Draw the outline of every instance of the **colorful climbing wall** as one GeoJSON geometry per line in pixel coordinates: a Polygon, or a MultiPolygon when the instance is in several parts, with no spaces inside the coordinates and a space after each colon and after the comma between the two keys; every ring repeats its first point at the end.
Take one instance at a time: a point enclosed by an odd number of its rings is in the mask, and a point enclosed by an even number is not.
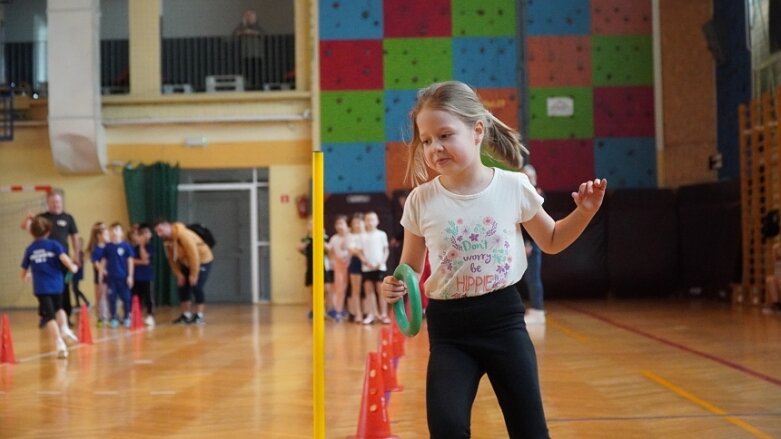
{"type": "Polygon", "coordinates": [[[528,101],[530,159],[537,167],[544,190],[569,190],[582,181],[597,176],[610,178],[612,187],[647,187],[656,185],[653,112],[650,0],[526,0],[524,14],[518,15],[515,0],[384,0],[320,1],[321,136],[326,157],[326,192],[391,191],[405,186],[403,179],[406,156],[404,142],[410,140],[409,111],[414,104],[417,90],[433,82],[452,79],[464,81],[476,88],[489,110],[517,129],[520,107],[528,101]],[[518,79],[519,28],[525,26],[529,82],[528,96],[519,96],[518,79]],[[548,115],[548,100],[563,97],[571,98],[574,103],[574,114],[565,117],[548,115]],[[525,16],[525,23],[518,23],[518,16],[525,16]]]}
{"type": "Polygon", "coordinates": [[[631,187],[656,187],[656,178],[651,21],[651,0],[550,0],[526,2],[527,56],[530,112],[529,116],[530,160],[538,170],[538,181],[545,191],[571,190],[586,178],[607,177],[612,188],[631,187]],[[556,98],[570,98],[573,106],[572,116],[549,113],[548,101],[556,98]]]}
{"type": "Polygon", "coordinates": [[[518,52],[516,0],[364,0],[358,1],[320,1],[321,127],[322,148],[325,153],[326,191],[331,193],[391,191],[404,187],[406,148],[404,142],[410,139],[411,131],[408,114],[415,101],[417,90],[433,82],[454,79],[466,82],[477,88],[487,106],[509,124],[517,128],[518,112],[517,67],[518,52]]]}

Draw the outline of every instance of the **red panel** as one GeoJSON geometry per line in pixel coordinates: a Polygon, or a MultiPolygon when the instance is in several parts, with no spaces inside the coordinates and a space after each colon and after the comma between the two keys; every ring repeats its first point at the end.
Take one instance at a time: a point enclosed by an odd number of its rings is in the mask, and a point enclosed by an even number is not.
{"type": "Polygon", "coordinates": [[[513,128],[518,129],[519,122],[518,117],[519,106],[517,90],[513,88],[491,89],[483,89],[476,90],[486,108],[490,111],[503,122],[513,128]]]}
{"type": "Polygon", "coordinates": [[[582,182],[595,178],[594,173],[594,159],[593,142],[589,140],[542,140],[540,141],[532,141],[530,146],[531,152],[530,161],[537,170],[539,187],[544,191],[575,191],[582,182]]]}
{"type": "Polygon", "coordinates": [[[381,40],[355,40],[353,41],[325,41],[320,43],[321,85],[321,90],[377,90],[383,88],[383,53],[381,40]]]}
{"type": "Polygon", "coordinates": [[[591,42],[589,37],[541,37],[528,37],[528,51],[529,79],[531,87],[560,86],[590,86],[592,81],[591,42]]]}
{"type": "Polygon", "coordinates": [[[451,6],[451,0],[384,0],[384,37],[418,37],[451,36],[452,31],[451,6]]]}
{"type": "Polygon", "coordinates": [[[591,0],[592,33],[598,35],[621,34],[647,35],[652,33],[652,19],[651,0],[591,0]]]}
{"type": "Polygon", "coordinates": [[[594,89],[594,122],[595,137],[653,137],[655,132],[654,125],[654,100],[652,87],[599,87],[594,89]]]}

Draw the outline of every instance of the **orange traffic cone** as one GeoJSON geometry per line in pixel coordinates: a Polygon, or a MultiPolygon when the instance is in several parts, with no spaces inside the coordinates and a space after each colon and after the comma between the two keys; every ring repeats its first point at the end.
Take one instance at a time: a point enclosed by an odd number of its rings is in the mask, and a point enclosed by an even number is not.
{"type": "Polygon", "coordinates": [[[393,355],[394,367],[398,367],[398,363],[400,358],[405,355],[404,337],[395,321],[392,327],[392,339],[393,355]]]}
{"type": "Polygon", "coordinates": [[[391,329],[386,326],[381,329],[380,345],[379,352],[383,377],[385,385],[386,399],[390,397],[389,392],[397,392],[403,390],[402,386],[397,383],[396,372],[392,362],[392,352],[391,329]]]}
{"type": "Polygon", "coordinates": [[[7,314],[2,314],[2,325],[0,331],[0,363],[16,363],[16,360],[14,352],[12,339],[11,335],[9,319],[7,314]]]}
{"type": "Polygon", "coordinates": [[[90,324],[89,319],[89,312],[86,304],[82,304],[80,308],[80,312],[78,332],[78,338],[81,343],[89,344],[93,344],[90,324]]]}
{"type": "Polygon", "coordinates": [[[131,328],[134,330],[139,329],[143,329],[144,327],[143,321],[141,315],[139,296],[132,296],[131,319],[131,328]]]}
{"type": "Polygon", "coordinates": [[[391,434],[389,421],[385,399],[383,395],[384,389],[379,354],[375,352],[370,352],[367,357],[363,394],[359,416],[359,420],[357,432],[355,436],[348,436],[348,439],[392,439],[398,437],[391,434]]]}

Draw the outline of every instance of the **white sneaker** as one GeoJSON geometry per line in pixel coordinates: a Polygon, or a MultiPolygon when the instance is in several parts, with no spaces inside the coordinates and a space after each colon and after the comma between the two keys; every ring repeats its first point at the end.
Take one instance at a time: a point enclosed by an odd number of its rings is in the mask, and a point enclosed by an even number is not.
{"type": "Polygon", "coordinates": [[[524,318],[526,325],[545,324],[546,319],[545,316],[545,311],[532,308],[527,310],[524,318]]]}
{"type": "Polygon", "coordinates": [[[68,357],[68,352],[66,343],[61,339],[59,339],[56,344],[57,356],[58,359],[67,359],[68,357]]]}
{"type": "Polygon", "coordinates": [[[156,322],[155,321],[154,317],[152,315],[148,315],[145,319],[144,321],[145,325],[150,327],[154,327],[156,322]]]}
{"type": "Polygon", "coordinates": [[[66,326],[62,326],[61,329],[62,337],[65,341],[69,341],[73,344],[77,344],[79,341],[77,336],[73,333],[71,329],[66,326]]]}

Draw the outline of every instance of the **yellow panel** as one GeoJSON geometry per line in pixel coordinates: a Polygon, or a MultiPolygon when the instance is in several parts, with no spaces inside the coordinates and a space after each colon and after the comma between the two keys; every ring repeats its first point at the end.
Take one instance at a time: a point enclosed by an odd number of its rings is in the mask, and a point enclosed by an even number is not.
{"type": "Polygon", "coordinates": [[[158,161],[177,163],[183,168],[194,169],[265,167],[273,165],[309,163],[311,148],[309,141],[281,142],[233,143],[223,143],[209,144],[205,147],[186,147],[180,144],[121,144],[109,145],[109,160],[130,163],[152,163],[158,161]]]}

